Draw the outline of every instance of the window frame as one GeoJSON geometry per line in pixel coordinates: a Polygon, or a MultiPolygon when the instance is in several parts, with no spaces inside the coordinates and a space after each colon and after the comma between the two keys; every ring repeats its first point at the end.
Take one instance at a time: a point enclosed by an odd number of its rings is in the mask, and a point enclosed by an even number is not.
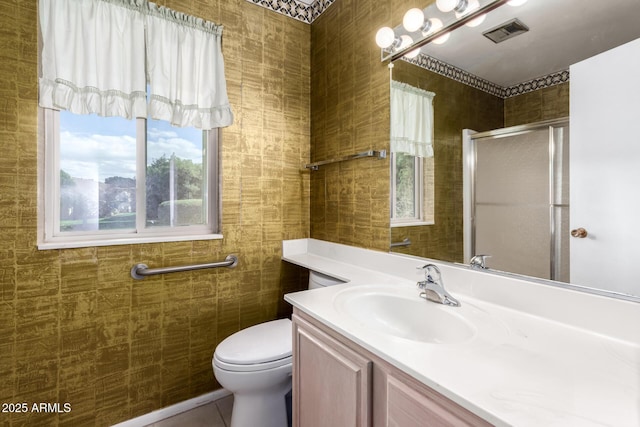
{"type": "Polygon", "coordinates": [[[39,136],[40,142],[40,157],[38,175],[39,204],[38,209],[38,246],[39,250],[163,242],[221,239],[220,228],[221,209],[220,144],[220,129],[206,130],[206,140],[203,151],[206,162],[206,181],[205,201],[207,208],[207,225],[191,225],[174,227],[168,226],[146,227],[146,185],[145,181],[147,162],[146,150],[147,134],[147,118],[136,118],[136,229],[121,232],[104,230],[60,232],[60,111],[38,107],[42,128],[39,136]]]}
{"type": "Polygon", "coordinates": [[[396,157],[396,153],[392,152],[390,156],[391,177],[390,192],[390,226],[393,227],[419,226],[424,225],[433,225],[434,221],[427,221],[425,211],[425,174],[424,159],[413,155],[414,163],[414,217],[396,218],[395,215],[397,202],[396,197],[396,176],[397,172],[396,157]]]}

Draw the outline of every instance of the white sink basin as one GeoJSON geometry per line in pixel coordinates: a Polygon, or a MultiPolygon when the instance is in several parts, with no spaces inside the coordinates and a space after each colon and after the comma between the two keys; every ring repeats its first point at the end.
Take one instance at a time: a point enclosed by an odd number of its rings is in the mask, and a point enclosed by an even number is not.
{"type": "Polygon", "coordinates": [[[383,285],[361,285],[344,289],[334,296],[334,307],[341,313],[349,317],[359,325],[376,333],[419,342],[441,344],[456,344],[470,341],[478,334],[478,326],[483,327],[491,323],[488,315],[474,306],[462,301],[462,307],[451,307],[427,301],[419,296],[419,290],[405,286],[383,285]]]}

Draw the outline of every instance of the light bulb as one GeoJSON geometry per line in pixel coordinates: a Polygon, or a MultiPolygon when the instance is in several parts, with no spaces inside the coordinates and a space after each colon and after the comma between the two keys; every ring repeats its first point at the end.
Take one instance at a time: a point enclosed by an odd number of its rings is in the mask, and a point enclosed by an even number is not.
{"type": "MultiPolygon", "coordinates": [[[[425,37],[431,34],[435,33],[439,31],[443,28],[444,24],[440,19],[436,18],[431,18],[428,20],[430,24],[427,31],[422,33],[423,37],[425,37]]],[[[438,44],[442,44],[446,42],[450,37],[450,33],[445,33],[445,34],[433,40],[432,39],[432,43],[438,44]]],[[[417,57],[417,52],[416,55],[417,57]]]]}
{"type": "Polygon", "coordinates": [[[412,45],[413,44],[413,40],[410,36],[406,35],[402,35],[401,38],[401,42],[399,48],[398,46],[398,50],[402,50],[412,45]]]}
{"type": "Polygon", "coordinates": [[[422,10],[417,8],[412,8],[407,11],[404,16],[403,21],[403,25],[405,29],[409,32],[414,32],[418,30],[422,26],[424,22],[424,14],[422,10]]]}
{"type": "Polygon", "coordinates": [[[478,0],[468,0],[466,7],[462,10],[460,11],[456,11],[455,14],[456,18],[459,19],[464,16],[479,8],[479,4],[478,0]]]}
{"type": "Polygon", "coordinates": [[[486,14],[483,14],[472,20],[466,23],[465,25],[469,27],[475,27],[481,24],[486,18],[486,14]]]}
{"type": "Polygon", "coordinates": [[[484,22],[485,19],[487,19],[487,14],[485,13],[470,21],[465,24],[468,27],[476,27],[484,22]]]}
{"type": "Polygon", "coordinates": [[[405,58],[407,58],[411,59],[417,57],[420,53],[420,48],[418,48],[411,51],[404,55],[405,58]]]}
{"type": "Polygon", "coordinates": [[[402,24],[404,27],[404,29],[412,33],[420,28],[424,22],[424,12],[416,7],[412,8],[414,9],[410,9],[404,14],[404,18],[402,20],[402,24]]]}
{"type": "Polygon", "coordinates": [[[394,31],[389,27],[382,27],[377,31],[375,40],[378,46],[383,49],[390,47],[394,42],[396,37],[394,31]]]}
{"type": "Polygon", "coordinates": [[[511,0],[506,3],[510,5],[511,6],[518,6],[522,5],[528,1],[526,0],[511,0]]]}
{"type": "MultiPolygon", "coordinates": [[[[430,18],[431,26],[429,30],[425,35],[431,34],[441,30],[444,26],[441,20],[437,18],[430,18]]],[[[433,40],[432,42],[439,45],[444,43],[450,38],[450,33],[445,33],[445,34],[433,40]]]]}
{"type": "Polygon", "coordinates": [[[423,34],[425,36],[429,34],[434,33],[438,31],[443,28],[443,24],[441,20],[437,18],[430,18],[429,20],[431,24],[428,31],[427,32],[423,34]]]}
{"type": "MultiPolygon", "coordinates": [[[[441,20],[437,18],[432,18],[430,19],[431,23],[431,28],[429,32],[430,33],[434,33],[439,31],[443,28],[443,24],[441,20]]],[[[439,45],[443,44],[444,43],[448,40],[450,36],[450,35],[449,31],[443,35],[433,40],[432,43],[439,45]]]]}
{"type": "MultiPolygon", "coordinates": [[[[460,19],[465,16],[476,10],[480,7],[478,0],[468,0],[467,7],[463,11],[459,12],[455,12],[456,18],[460,19]]],[[[471,27],[475,27],[481,24],[486,18],[486,14],[484,14],[466,23],[467,26],[471,27]]]]}
{"type": "Polygon", "coordinates": [[[450,33],[448,32],[443,35],[433,40],[433,43],[440,45],[444,43],[449,39],[450,35],[450,33]]]}
{"type": "Polygon", "coordinates": [[[458,2],[458,0],[437,0],[436,3],[437,8],[441,11],[446,13],[452,11],[457,6],[458,2]]]}

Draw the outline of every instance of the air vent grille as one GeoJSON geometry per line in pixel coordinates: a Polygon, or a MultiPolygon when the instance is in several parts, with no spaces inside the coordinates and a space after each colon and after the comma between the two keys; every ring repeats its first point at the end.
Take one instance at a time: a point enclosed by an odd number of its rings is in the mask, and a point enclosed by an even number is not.
{"type": "Polygon", "coordinates": [[[497,44],[524,33],[530,30],[523,22],[516,18],[506,22],[497,27],[494,28],[483,33],[484,36],[488,38],[492,41],[497,44]]]}

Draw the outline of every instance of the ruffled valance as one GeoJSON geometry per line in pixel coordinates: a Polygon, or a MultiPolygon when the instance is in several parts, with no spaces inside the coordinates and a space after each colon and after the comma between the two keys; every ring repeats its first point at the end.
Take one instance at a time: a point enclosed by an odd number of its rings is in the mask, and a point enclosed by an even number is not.
{"type": "Polygon", "coordinates": [[[233,115],[228,101],[221,48],[222,26],[160,6],[145,0],[39,0],[39,9],[43,46],[41,58],[42,72],[39,81],[40,107],[64,110],[77,114],[97,114],[101,116],[118,116],[130,119],[138,117],[166,120],[177,126],[192,126],[204,130],[232,125],[233,115]],[[150,92],[147,104],[147,84],[150,92]]]}
{"type": "Polygon", "coordinates": [[[184,25],[184,15],[168,13],[166,8],[156,8],[147,18],[147,56],[150,91],[150,114],[153,119],[168,121],[176,126],[193,126],[203,129],[229,126],[234,121],[227,95],[223,58],[221,54],[221,27],[202,26],[202,22],[189,21],[191,25],[184,25]]]}
{"type": "Polygon", "coordinates": [[[144,15],[139,12],[137,1],[39,0],[39,8],[43,47],[41,56],[42,72],[39,82],[39,98],[41,107],[65,110],[78,114],[94,113],[103,116],[120,116],[129,119],[136,117],[146,117],[146,78],[144,74],[145,62],[145,46],[144,15]]]}
{"type": "Polygon", "coordinates": [[[417,157],[433,157],[433,99],[436,94],[396,81],[391,81],[390,111],[391,121],[391,152],[405,153],[417,157]]]}

